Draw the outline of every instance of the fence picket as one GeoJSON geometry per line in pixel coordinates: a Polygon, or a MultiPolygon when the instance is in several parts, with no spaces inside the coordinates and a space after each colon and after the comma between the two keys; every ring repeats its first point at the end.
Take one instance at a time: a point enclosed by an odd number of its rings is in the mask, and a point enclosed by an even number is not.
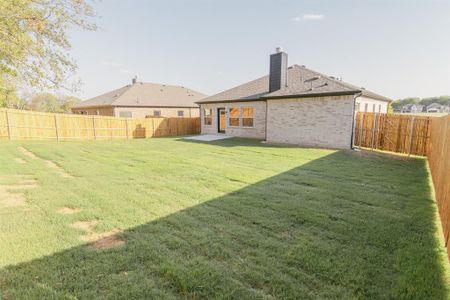
{"type": "Polygon", "coordinates": [[[355,140],[354,145],[362,147],[402,153],[413,155],[419,155],[426,156],[428,146],[431,127],[430,125],[433,117],[405,116],[392,114],[370,113],[361,113],[357,114],[357,120],[355,128],[355,140]]]}
{"type": "Polygon", "coordinates": [[[97,140],[104,139],[122,139],[143,138],[161,136],[193,134],[200,133],[199,118],[157,118],[135,119],[127,119],[116,117],[85,115],[59,114],[38,112],[10,109],[0,108],[0,139],[47,139],[52,140],[93,139],[97,140]]]}

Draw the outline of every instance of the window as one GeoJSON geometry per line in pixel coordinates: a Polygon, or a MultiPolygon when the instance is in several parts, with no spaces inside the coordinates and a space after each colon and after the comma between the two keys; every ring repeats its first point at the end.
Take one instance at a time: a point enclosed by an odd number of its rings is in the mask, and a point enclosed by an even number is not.
{"type": "Polygon", "coordinates": [[[204,125],[212,125],[212,109],[205,109],[203,110],[204,120],[204,125]]]}
{"type": "Polygon", "coordinates": [[[376,108],[376,105],[374,103],[373,105],[372,109],[373,107],[372,112],[375,112],[376,108]]]}
{"type": "Polygon", "coordinates": [[[252,107],[243,107],[242,110],[242,126],[245,127],[253,127],[254,123],[254,108],[252,107]]]}
{"type": "Polygon", "coordinates": [[[365,104],[364,112],[367,112],[368,110],[368,103],[365,104]]]}
{"type": "Polygon", "coordinates": [[[157,117],[161,116],[161,111],[159,110],[154,110],[153,112],[153,116],[157,117]]]}
{"type": "Polygon", "coordinates": [[[181,110],[177,111],[178,118],[179,117],[184,117],[184,111],[182,110],[181,110]]]}
{"type": "Polygon", "coordinates": [[[381,103],[378,108],[378,112],[381,113],[381,103]]]}
{"type": "Polygon", "coordinates": [[[119,114],[120,117],[132,118],[132,112],[128,111],[120,111],[119,114]]]}
{"type": "Polygon", "coordinates": [[[235,107],[233,107],[229,109],[229,126],[239,126],[240,113],[240,109],[235,107]]]}
{"type": "Polygon", "coordinates": [[[96,115],[100,115],[100,111],[98,110],[96,110],[96,115]]]}
{"type": "Polygon", "coordinates": [[[355,106],[355,112],[358,112],[360,109],[360,103],[356,103],[355,106]]]}

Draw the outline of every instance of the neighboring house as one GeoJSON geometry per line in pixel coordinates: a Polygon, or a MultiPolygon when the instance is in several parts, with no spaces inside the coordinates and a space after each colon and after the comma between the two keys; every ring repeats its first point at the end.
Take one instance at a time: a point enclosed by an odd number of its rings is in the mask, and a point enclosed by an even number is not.
{"type": "Polygon", "coordinates": [[[449,107],[447,106],[442,105],[438,103],[432,103],[426,107],[426,111],[429,113],[445,113],[450,111],[449,107]]]}
{"type": "Polygon", "coordinates": [[[234,136],[259,139],[274,143],[282,143],[331,148],[350,148],[352,144],[352,139],[355,111],[381,112],[386,114],[390,99],[352,85],[332,77],[310,70],[303,66],[295,65],[288,68],[286,53],[277,47],[277,53],[270,55],[270,74],[265,76],[209,97],[197,102],[201,109],[201,134],[223,133],[234,136]]]}
{"type": "Polygon", "coordinates": [[[72,108],[72,112],[76,114],[98,115],[135,118],[145,118],[146,116],[165,117],[199,117],[199,106],[194,103],[206,97],[206,95],[185,87],[161,84],[137,82],[135,77],[131,84],[104,94],[79,103],[72,108]]]}
{"type": "Polygon", "coordinates": [[[421,113],[423,111],[423,107],[425,106],[418,104],[408,104],[403,106],[401,112],[404,113],[421,113]]]}

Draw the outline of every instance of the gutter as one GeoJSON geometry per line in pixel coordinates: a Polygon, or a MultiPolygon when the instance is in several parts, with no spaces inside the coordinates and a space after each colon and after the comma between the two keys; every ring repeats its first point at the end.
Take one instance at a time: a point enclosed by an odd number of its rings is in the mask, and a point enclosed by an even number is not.
{"type": "Polygon", "coordinates": [[[362,92],[360,91],[359,93],[354,95],[352,113],[352,127],[350,145],[350,149],[354,149],[355,128],[356,118],[355,109],[356,103],[356,99],[361,96],[362,96],[362,92]]]}
{"type": "Polygon", "coordinates": [[[278,96],[273,96],[254,98],[247,99],[223,100],[202,101],[196,102],[194,103],[201,105],[201,104],[222,103],[240,102],[263,101],[275,99],[280,99],[303,98],[310,98],[315,97],[332,96],[353,95],[357,93],[361,93],[361,91],[359,90],[350,90],[352,91],[332,92],[315,93],[305,94],[294,94],[278,96]]]}

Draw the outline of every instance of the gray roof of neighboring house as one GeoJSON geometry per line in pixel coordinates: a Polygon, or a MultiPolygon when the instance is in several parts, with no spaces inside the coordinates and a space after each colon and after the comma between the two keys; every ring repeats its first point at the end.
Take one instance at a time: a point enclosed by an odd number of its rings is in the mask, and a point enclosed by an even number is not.
{"type": "Polygon", "coordinates": [[[222,92],[199,101],[197,103],[205,103],[233,101],[242,101],[271,99],[293,97],[321,96],[330,95],[355,94],[361,92],[363,96],[384,101],[392,101],[388,98],[377,94],[363,88],[359,88],[355,86],[337,79],[333,77],[325,75],[298,65],[294,65],[288,68],[288,82],[286,87],[283,87],[279,90],[269,93],[269,75],[260,78],[222,92]],[[310,81],[316,77],[317,79],[310,81]]]}
{"type": "Polygon", "coordinates": [[[173,107],[197,107],[196,102],[206,97],[206,95],[196,91],[180,86],[150,83],[137,82],[87,100],[79,103],[72,108],[80,108],[104,106],[136,106],[173,107]]]}
{"type": "Polygon", "coordinates": [[[423,106],[423,105],[412,103],[408,104],[407,104],[403,106],[403,109],[411,109],[412,107],[416,107],[418,109],[422,110],[423,106]]]}
{"type": "Polygon", "coordinates": [[[444,106],[438,103],[435,102],[430,104],[427,106],[427,110],[429,108],[435,108],[433,107],[440,108],[444,106]]]}

